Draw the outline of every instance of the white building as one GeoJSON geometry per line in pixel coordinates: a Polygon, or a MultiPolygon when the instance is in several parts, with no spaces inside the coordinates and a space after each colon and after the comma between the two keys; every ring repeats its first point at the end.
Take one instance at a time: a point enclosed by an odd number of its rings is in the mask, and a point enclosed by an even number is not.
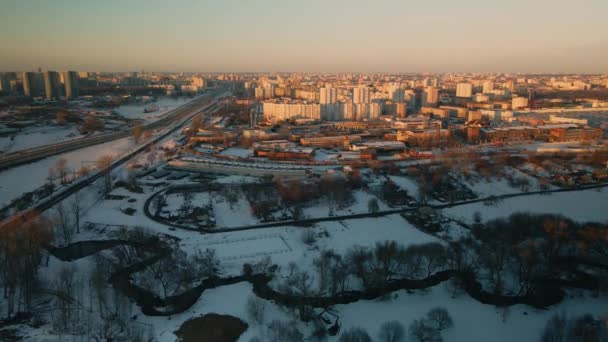
{"type": "Polygon", "coordinates": [[[359,104],[370,103],[371,99],[370,94],[370,90],[368,87],[364,86],[360,86],[358,87],[353,89],[353,103],[355,104],[359,104]]]}
{"type": "Polygon", "coordinates": [[[320,88],[320,94],[319,98],[320,100],[320,104],[335,104],[337,101],[337,89],[329,87],[323,87],[325,88],[320,88]]]}
{"type": "Polygon", "coordinates": [[[291,119],[302,118],[317,120],[321,120],[321,111],[320,104],[316,103],[309,103],[305,101],[301,101],[281,99],[282,100],[267,101],[263,103],[263,114],[265,118],[271,121],[279,121],[291,119]]]}
{"type": "Polygon", "coordinates": [[[474,97],[474,101],[477,102],[481,103],[482,102],[488,102],[490,99],[489,95],[480,93],[476,93],[474,97]]]}
{"type": "Polygon", "coordinates": [[[524,97],[514,97],[512,100],[512,104],[511,106],[513,110],[524,108],[528,107],[528,99],[524,97]]]}
{"type": "Polygon", "coordinates": [[[550,115],[549,120],[552,123],[570,123],[580,125],[587,125],[589,120],[585,119],[579,119],[573,118],[561,117],[554,115],[550,115]]]}
{"type": "Polygon", "coordinates": [[[492,93],[494,89],[494,85],[493,81],[489,81],[489,80],[483,82],[483,93],[487,94],[492,93]]]}
{"type": "Polygon", "coordinates": [[[432,106],[436,105],[438,100],[439,94],[438,89],[434,87],[426,87],[424,91],[422,98],[423,106],[432,106]]]}
{"type": "Polygon", "coordinates": [[[473,89],[473,85],[470,83],[458,83],[457,86],[456,93],[456,97],[470,98],[472,95],[473,89]]]}

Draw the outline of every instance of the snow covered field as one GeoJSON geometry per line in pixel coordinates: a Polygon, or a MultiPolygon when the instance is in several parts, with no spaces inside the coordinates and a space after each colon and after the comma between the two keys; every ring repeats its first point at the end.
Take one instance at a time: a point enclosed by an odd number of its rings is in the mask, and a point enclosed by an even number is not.
{"type": "Polygon", "coordinates": [[[55,166],[58,160],[62,158],[67,159],[67,168],[70,170],[77,170],[82,166],[94,167],[99,158],[105,155],[110,155],[114,156],[123,154],[134,146],[132,138],[122,138],[114,141],[85,148],[53,156],[27,164],[4,170],[0,172],[0,206],[4,206],[14,199],[19,197],[25,192],[33,191],[46,183],[49,175],[49,169],[55,166]]]}
{"type": "MultiPolygon", "coordinates": [[[[365,213],[369,212],[368,204],[370,200],[375,199],[378,201],[379,206],[379,210],[385,210],[390,209],[387,205],[371,193],[361,190],[355,190],[352,194],[354,198],[354,203],[348,207],[342,208],[332,208],[333,215],[343,215],[365,213]]],[[[303,209],[305,217],[310,218],[327,217],[330,211],[329,204],[323,203],[320,205],[310,206],[303,209]]]]}
{"type": "Polygon", "coordinates": [[[237,147],[232,147],[224,150],[220,153],[222,155],[238,157],[252,157],[253,155],[253,149],[249,149],[237,147]]]}
{"type": "Polygon", "coordinates": [[[389,178],[392,181],[403,190],[407,191],[408,195],[415,198],[417,196],[419,187],[415,180],[409,177],[401,176],[390,175],[389,178]]]}
{"type": "Polygon", "coordinates": [[[16,135],[11,140],[11,137],[0,137],[0,150],[4,153],[41,146],[43,145],[61,142],[81,138],[82,136],[78,131],[76,127],[36,127],[34,128],[25,130],[16,135]]]}
{"type": "MultiPolygon", "coordinates": [[[[109,225],[140,226],[152,233],[166,234],[179,238],[179,248],[190,255],[206,249],[214,249],[221,262],[223,277],[242,273],[243,264],[256,262],[267,256],[283,270],[276,279],[283,279],[291,262],[315,277],[313,261],[321,251],[330,249],[342,255],[354,246],[372,247],[377,243],[391,239],[404,246],[443,241],[417,229],[398,214],[379,217],[322,222],[310,227],[287,226],[212,234],[173,229],[149,219],[143,213],[144,202],[153,193],[167,186],[166,182],[182,183],[193,181],[189,177],[178,181],[142,179],[142,183],[166,183],[160,186],[143,185],[144,193],[131,192],[123,188],[114,189],[111,194],[124,197],[88,203],[82,221],[109,225]],[[306,231],[313,231],[314,242],[306,242],[304,236],[306,231]],[[136,210],[131,214],[124,213],[127,208],[136,210]]],[[[440,306],[446,308],[454,320],[454,327],[442,333],[445,341],[537,341],[544,323],[555,313],[566,312],[571,316],[584,313],[607,314],[608,298],[604,296],[593,298],[581,291],[570,291],[568,299],[546,310],[536,310],[524,305],[513,306],[506,310],[479,303],[465,294],[453,299],[443,283],[425,291],[396,291],[382,299],[338,305],[333,308],[340,318],[341,332],[353,327],[362,327],[375,339],[382,323],[393,320],[399,321],[406,329],[413,320],[423,317],[430,309],[440,306]]],[[[608,189],[603,189],[515,197],[500,201],[494,207],[479,203],[454,207],[441,211],[444,215],[472,222],[473,213],[479,210],[484,221],[498,217],[505,217],[517,211],[529,211],[539,213],[559,213],[580,221],[608,221],[608,214],[604,208],[608,202],[608,189]]],[[[252,295],[252,287],[248,282],[206,290],[193,306],[184,312],[170,317],[144,316],[136,306],[132,314],[142,326],[150,326],[158,341],[176,341],[174,333],[186,320],[208,313],[228,314],[249,322],[249,328],[238,340],[247,342],[255,336],[264,341],[269,339],[266,329],[251,322],[246,312],[247,301],[252,295]]],[[[193,203],[203,205],[212,203],[218,227],[230,227],[259,223],[251,213],[249,203],[240,189],[236,200],[231,204],[223,192],[232,191],[238,187],[227,187],[218,193],[194,193],[193,203]]],[[[123,152],[133,144],[129,138],[100,150],[79,150],[68,160],[69,167],[80,167],[80,160],[96,160],[108,151],[123,152]]],[[[504,181],[477,179],[476,183],[467,185],[480,195],[486,195],[519,192],[504,181]]],[[[334,210],[334,214],[367,213],[370,199],[377,198],[372,191],[356,190],[352,193],[355,200],[351,206],[342,210],[334,210]]],[[[265,323],[275,320],[292,320],[286,309],[263,299],[266,307],[265,323]]],[[[413,178],[401,176],[388,176],[392,181],[415,197],[418,191],[417,183],[413,178]]],[[[118,226],[108,226],[103,234],[88,230],[75,237],[73,241],[108,238],[118,226]]],[[[324,217],[328,215],[328,203],[320,202],[303,209],[306,217],[324,217]]],[[[245,182],[259,182],[255,177],[226,176],[208,180],[227,185],[245,182]]],[[[76,261],[78,271],[85,277],[92,271],[92,256],[76,261]]],[[[48,168],[55,164],[58,157],[33,163],[47,162],[39,167],[42,184],[48,174],[48,168]]],[[[179,207],[183,199],[180,193],[169,195],[168,209],[173,210],[179,207]]],[[[297,322],[299,328],[307,337],[313,328],[311,323],[297,322]]],[[[55,270],[68,264],[52,259],[49,269],[55,270]]],[[[378,199],[380,210],[389,209],[387,205],[378,199]]],[[[6,178],[1,172],[3,197],[6,178]]],[[[18,173],[11,175],[13,182],[19,182],[18,173]]],[[[91,186],[87,191],[93,195],[98,190],[91,186]]],[[[451,235],[460,235],[463,231],[453,231],[451,235]]],[[[337,341],[339,337],[330,337],[327,341],[337,341]]],[[[385,180],[379,176],[373,180],[379,182],[385,180]]],[[[145,160],[147,154],[142,154],[138,159],[145,160]]],[[[122,167],[117,173],[126,172],[122,167]]],[[[19,194],[23,187],[20,183],[19,194]]]]}
{"type": "Polygon", "coordinates": [[[443,210],[443,214],[471,223],[473,222],[473,214],[480,211],[483,222],[501,217],[506,217],[517,212],[547,213],[560,214],[580,222],[590,221],[603,222],[608,222],[608,189],[601,189],[566,192],[561,192],[544,195],[533,195],[510,198],[499,201],[497,205],[486,206],[483,202],[457,206],[443,210]]]}
{"type": "MultiPolygon", "coordinates": [[[[398,291],[392,294],[388,300],[362,301],[352,304],[335,306],[335,310],[340,316],[341,332],[353,327],[365,328],[375,341],[381,324],[388,321],[397,320],[407,329],[411,322],[422,317],[432,308],[440,306],[446,308],[454,320],[454,327],[442,333],[445,341],[454,341],[533,342],[539,340],[542,327],[553,314],[565,312],[572,316],[588,313],[599,315],[605,314],[608,303],[608,297],[593,298],[577,297],[570,298],[548,310],[536,310],[524,305],[516,305],[505,311],[492,306],[479,303],[464,295],[453,299],[443,285],[439,285],[426,292],[419,291],[412,293],[398,291]]],[[[150,317],[142,316],[141,321],[154,326],[155,335],[159,338],[159,342],[173,342],[176,338],[174,333],[185,320],[208,313],[214,313],[231,315],[247,321],[246,304],[249,297],[253,295],[251,285],[246,282],[205,291],[196,304],[186,312],[168,317],[150,317]]],[[[288,320],[285,310],[264,299],[266,311],[265,324],[273,320],[288,320]]],[[[250,326],[238,340],[242,342],[246,342],[256,336],[264,342],[266,334],[263,328],[250,322],[250,326]]],[[[299,323],[301,330],[311,329],[311,324],[299,323]]],[[[330,337],[328,341],[338,341],[338,337],[330,337]]]]}
{"type": "MultiPolygon", "coordinates": [[[[397,214],[382,217],[322,222],[308,228],[290,226],[214,234],[203,234],[179,230],[170,231],[162,224],[147,219],[142,212],[143,203],[151,192],[148,188],[145,194],[132,193],[124,189],[116,189],[111,194],[129,197],[122,200],[102,200],[89,208],[84,221],[142,226],[152,231],[180,237],[179,248],[190,254],[210,248],[215,250],[222,263],[224,276],[239,274],[244,263],[251,263],[268,256],[284,270],[291,263],[297,264],[301,270],[307,270],[312,274],[313,260],[322,250],[331,249],[342,254],[355,245],[372,247],[378,242],[392,239],[405,246],[440,241],[436,238],[418,230],[397,214]],[[301,237],[306,229],[314,231],[315,240],[314,244],[306,244],[301,237]],[[133,216],[123,214],[120,210],[128,206],[138,210],[133,216]]],[[[536,310],[526,305],[515,305],[506,310],[479,303],[465,294],[452,298],[443,283],[425,291],[397,291],[382,299],[334,306],[335,313],[340,317],[341,332],[353,327],[363,327],[375,339],[382,323],[393,320],[399,321],[406,329],[413,320],[421,318],[431,309],[438,306],[446,308],[454,320],[454,327],[442,333],[445,341],[537,341],[546,321],[555,313],[567,312],[571,316],[584,313],[605,314],[608,303],[608,297],[591,298],[588,293],[581,297],[581,291],[570,291],[568,299],[546,310],[536,310]]],[[[583,191],[519,197],[498,202],[496,207],[486,207],[482,203],[445,209],[444,214],[464,217],[470,221],[473,211],[480,210],[484,220],[508,215],[512,212],[523,211],[562,213],[577,220],[608,219],[608,215],[600,209],[608,202],[608,191],[587,190],[583,191]]],[[[175,341],[174,332],[187,320],[208,313],[228,314],[249,322],[246,312],[247,300],[253,295],[251,286],[248,282],[206,290],[195,304],[185,312],[167,317],[156,317],[141,315],[136,307],[133,314],[138,316],[137,321],[145,326],[151,326],[158,341],[175,341]]],[[[275,320],[289,321],[287,310],[263,299],[266,308],[265,323],[275,320]]],[[[254,336],[266,341],[268,337],[266,329],[249,321],[250,326],[238,340],[247,342],[254,336]]],[[[240,214],[249,207],[230,209],[228,202],[222,202],[224,214],[233,213],[234,220],[239,220],[240,214]]],[[[298,321],[298,327],[306,335],[310,334],[313,325],[298,321]]],[[[90,260],[78,260],[78,269],[86,268],[90,260]]],[[[194,200],[207,203],[208,198],[197,194],[194,200]]],[[[230,183],[239,180],[234,177],[223,177],[222,181],[230,183]]],[[[328,208],[320,206],[313,209],[322,213],[328,208]]],[[[330,337],[327,341],[337,341],[339,337],[330,337]]]]}
{"type": "Polygon", "coordinates": [[[273,255],[291,252],[291,248],[285,241],[280,234],[262,234],[245,238],[228,238],[220,239],[198,245],[201,250],[210,249],[214,249],[221,261],[227,261],[241,259],[249,259],[267,255],[273,255]]]}
{"type": "Polygon", "coordinates": [[[180,106],[190,101],[192,99],[186,97],[172,98],[162,97],[155,102],[139,103],[132,103],[119,106],[114,109],[117,113],[126,118],[133,119],[142,119],[146,121],[154,121],[167,112],[180,106]],[[158,111],[148,113],[144,113],[145,107],[154,104],[160,108],[158,111]]]}

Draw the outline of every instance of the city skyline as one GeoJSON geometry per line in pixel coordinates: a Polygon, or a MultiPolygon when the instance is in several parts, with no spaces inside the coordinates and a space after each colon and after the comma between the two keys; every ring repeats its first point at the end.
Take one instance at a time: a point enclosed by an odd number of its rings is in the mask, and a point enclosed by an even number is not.
{"type": "Polygon", "coordinates": [[[0,19],[0,33],[4,43],[0,48],[0,65],[3,70],[59,70],[124,71],[133,70],[211,72],[479,72],[544,73],[605,73],[608,69],[608,23],[601,18],[608,8],[606,2],[591,0],[574,3],[567,1],[538,1],[531,4],[520,0],[489,6],[480,0],[467,0],[458,2],[434,1],[428,4],[412,4],[389,0],[372,3],[356,1],[324,1],[288,2],[269,0],[244,3],[236,1],[179,1],[170,3],[159,1],[98,2],[86,1],[11,1],[4,4],[0,19]]]}

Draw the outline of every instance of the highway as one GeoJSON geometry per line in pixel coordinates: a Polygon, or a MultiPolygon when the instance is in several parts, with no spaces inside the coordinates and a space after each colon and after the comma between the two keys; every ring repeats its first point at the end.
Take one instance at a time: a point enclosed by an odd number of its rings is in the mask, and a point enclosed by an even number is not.
{"type": "MultiPolygon", "coordinates": [[[[136,155],[146,150],[151,146],[163,140],[173,133],[187,125],[196,115],[209,114],[218,110],[220,101],[227,95],[221,91],[211,96],[214,98],[205,100],[207,101],[186,104],[187,108],[182,107],[178,108],[179,112],[174,116],[174,120],[180,120],[176,123],[171,124],[164,121],[167,127],[164,131],[113,162],[108,168],[96,171],[75,181],[67,187],[56,192],[37,203],[33,207],[18,213],[0,223],[0,229],[10,224],[16,224],[23,223],[29,220],[67,198],[71,195],[83,189],[132,158],[136,155]]],[[[155,126],[162,127],[159,121],[153,123],[155,126]]]]}
{"type": "MultiPolygon", "coordinates": [[[[55,155],[86,147],[103,143],[127,137],[133,134],[130,127],[121,131],[89,136],[83,138],[25,149],[0,155],[0,170],[6,169],[55,155]]],[[[168,112],[160,119],[142,126],[142,130],[153,130],[169,126],[172,123],[180,120],[187,116],[192,110],[201,106],[210,100],[209,96],[202,95],[183,105],[168,112]]]]}

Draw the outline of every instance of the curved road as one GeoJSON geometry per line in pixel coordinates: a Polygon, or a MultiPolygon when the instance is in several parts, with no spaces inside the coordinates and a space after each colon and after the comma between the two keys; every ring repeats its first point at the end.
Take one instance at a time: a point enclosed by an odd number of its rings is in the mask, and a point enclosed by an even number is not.
{"type": "Polygon", "coordinates": [[[360,213],[293,220],[276,221],[233,227],[221,227],[209,229],[198,229],[168,221],[154,216],[151,212],[149,208],[153,199],[168,189],[162,189],[154,193],[145,200],[143,213],[151,220],[165,225],[171,227],[208,234],[231,232],[264,228],[269,228],[285,226],[306,226],[320,222],[335,221],[385,216],[403,213],[416,210],[423,205],[435,209],[442,209],[491,200],[499,200],[524,196],[565,192],[580,191],[608,187],[608,183],[600,183],[591,185],[569,188],[564,188],[549,190],[514,193],[492,196],[451,203],[441,204],[430,204],[398,208],[385,210],[374,213],[360,213]]]}

